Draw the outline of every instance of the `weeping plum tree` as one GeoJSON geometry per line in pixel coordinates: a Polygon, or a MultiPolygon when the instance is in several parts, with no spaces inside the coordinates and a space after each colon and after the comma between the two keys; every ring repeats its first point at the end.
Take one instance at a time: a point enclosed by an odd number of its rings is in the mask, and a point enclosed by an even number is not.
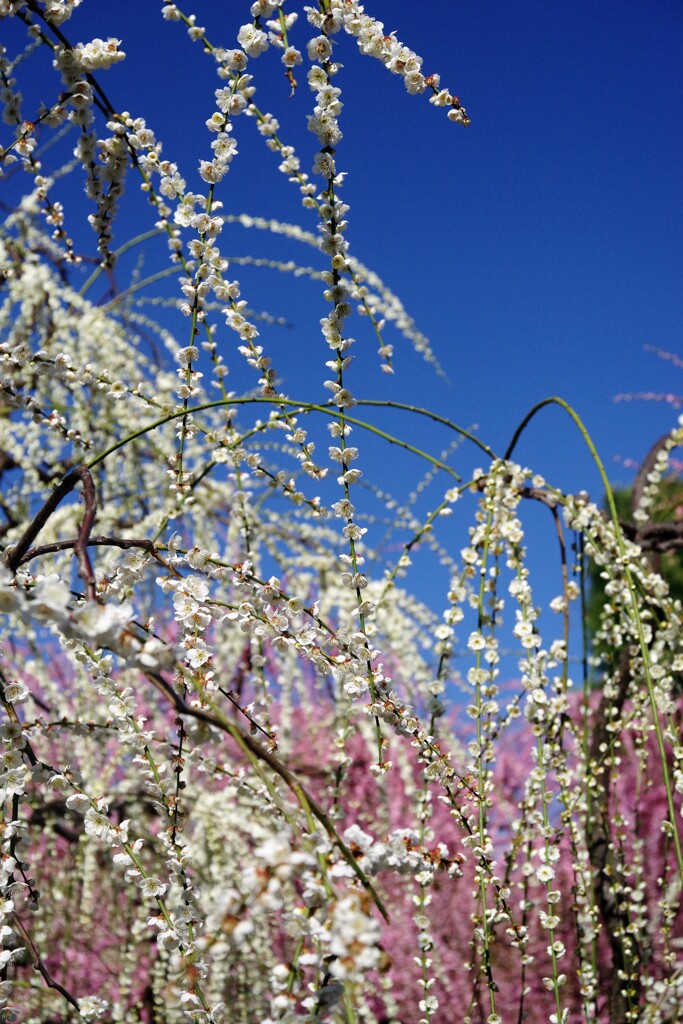
{"type": "Polygon", "coordinates": [[[202,153],[169,153],[142,112],[121,110],[104,72],[125,57],[116,38],[80,40],[68,30],[77,0],[0,0],[7,43],[0,65],[6,131],[2,161],[7,209],[0,233],[1,698],[2,1019],[25,1022],[375,1022],[668,1022],[683,1017],[681,793],[681,608],[640,543],[669,455],[682,441],[681,425],[662,441],[642,481],[634,533],[622,530],[612,497],[605,515],[584,493],[573,495],[514,461],[517,439],[554,403],[608,485],[601,461],[576,412],[558,398],[535,407],[501,453],[438,412],[403,405],[364,388],[366,355],[354,356],[352,332],[376,338],[383,368],[393,371],[393,344],[403,336],[434,363],[427,341],[389,288],[350,251],[346,236],[340,58],[358,76],[373,57],[458,126],[470,123],[461,102],[356,0],[229,4],[220,38],[210,38],[194,16],[172,3],[159,11],[185,39],[194,75],[215,83],[202,153]],[[269,317],[234,275],[250,257],[227,258],[224,237],[235,223],[285,237],[314,263],[258,258],[265,266],[317,282],[320,306],[306,343],[326,368],[315,382],[284,391],[288,357],[268,348],[269,317]],[[303,204],[301,226],[247,217],[223,204],[239,133],[255,127],[303,204]],[[281,60],[289,85],[311,89],[308,125],[319,148],[309,167],[257,95],[260,66],[281,60]],[[598,690],[570,654],[581,638],[581,574],[570,553],[579,546],[600,569],[607,593],[597,637],[612,653],[601,665],[598,690]],[[555,538],[557,595],[546,610],[536,606],[525,546],[524,509],[541,504],[555,538]],[[427,605],[411,593],[409,567],[418,545],[440,562],[447,585],[427,605]],[[373,475],[387,449],[423,470],[410,493],[393,497],[373,475]],[[138,261],[125,288],[114,271],[160,238],[168,251],[148,275],[138,261]],[[122,204],[138,202],[139,235],[114,248],[114,230],[122,204]],[[41,106],[24,110],[21,82],[42,90],[41,106]],[[417,447],[411,426],[427,419],[432,450],[417,447]],[[519,662],[505,683],[501,651],[512,646],[519,662]],[[172,296],[158,290],[167,272],[180,282],[172,296]],[[415,498],[429,491],[429,512],[415,498]]]}

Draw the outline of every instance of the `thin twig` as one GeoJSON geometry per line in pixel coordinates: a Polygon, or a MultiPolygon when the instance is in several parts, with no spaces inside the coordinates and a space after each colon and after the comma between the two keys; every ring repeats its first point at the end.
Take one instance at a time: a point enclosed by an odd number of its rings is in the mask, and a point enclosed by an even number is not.
{"type": "Polygon", "coordinates": [[[11,918],[13,927],[19,934],[31,958],[34,967],[42,976],[47,986],[59,992],[68,1003],[73,1006],[80,1015],[79,1004],[73,995],[51,976],[40,956],[29,934],[16,913],[12,913],[11,918]]]}
{"type": "MultiPolygon", "coordinates": [[[[110,537],[101,535],[94,537],[88,537],[87,546],[110,546],[125,549],[139,548],[146,551],[168,571],[175,575],[179,575],[176,569],[169,564],[159,553],[153,541],[146,538],[128,538],[110,537]]],[[[25,553],[20,560],[20,564],[24,564],[33,559],[40,556],[65,550],[74,549],[78,543],[78,538],[43,545],[32,548],[25,553]]]]}

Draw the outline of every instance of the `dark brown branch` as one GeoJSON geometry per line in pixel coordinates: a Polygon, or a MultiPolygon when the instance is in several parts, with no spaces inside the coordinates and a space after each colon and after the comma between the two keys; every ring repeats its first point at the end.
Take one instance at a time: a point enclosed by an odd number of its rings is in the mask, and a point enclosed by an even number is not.
{"type": "Polygon", "coordinates": [[[620,521],[620,525],[625,536],[636,543],[647,553],[663,553],[683,548],[683,522],[654,522],[650,521],[638,527],[634,524],[620,521]]]}
{"type": "Polygon", "coordinates": [[[82,475],[82,471],[86,467],[77,467],[68,472],[61,482],[57,485],[16,544],[11,549],[6,559],[9,569],[15,574],[22,561],[23,557],[62,501],[73,489],[82,475]]]}
{"type": "MultiPolygon", "coordinates": [[[[169,571],[173,571],[157,550],[153,541],[145,538],[123,538],[102,536],[88,537],[87,546],[110,546],[125,549],[139,548],[146,551],[169,571]]],[[[66,550],[74,549],[78,543],[78,538],[50,543],[32,548],[22,556],[20,564],[24,564],[37,557],[48,554],[66,550]]]]}
{"type": "Polygon", "coordinates": [[[16,913],[12,913],[11,918],[13,928],[17,931],[26,947],[33,963],[34,968],[40,973],[48,987],[53,989],[60,993],[67,1002],[79,1011],[78,1003],[74,996],[50,975],[37,950],[29,934],[16,913]]]}
{"type": "Polygon", "coordinates": [[[97,508],[95,487],[92,475],[87,467],[83,466],[80,472],[85,504],[85,512],[74,548],[78,564],[78,574],[85,584],[86,597],[90,600],[97,600],[95,580],[91,562],[87,550],[88,540],[94,524],[97,508]]]}
{"type": "Polygon", "coordinates": [[[86,597],[90,600],[97,600],[95,579],[91,562],[87,550],[97,511],[96,491],[92,474],[87,466],[78,466],[68,472],[61,482],[55,488],[27,528],[17,544],[10,548],[6,558],[7,565],[14,574],[20,565],[26,560],[32,544],[62,501],[81,480],[85,510],[77,538],[67,543],[65,548],[72,547],[77,557],[79,577],[84,581],[86,597]]]}
{"type": "Polygon", "coordinates": [[[19,465],[11,454],[4,450],[0,450],[0,476],[7,470],[18,468],[19,465]]]}
{"type": "MultiPolygon", "coordinates": [[[[639,545],[645,553],[663,553],[683,548],[683,522],[654,522],[650,520],[639,526],[630,521],[620,520],[619,525],[625,537],[639,545]]],[[[557,507],[557,501],[552,493],[539,488],[525,487],[520,490],[521,497],[538,501],[553,509],[557,507]]],[[[668,439],[667,434],[656,443],[648,457],[650,463],[645,474],[640,477],[643,470],[639,471],[633,494],[634,498],[633,503],[634,509],[638,507],[635,503],[636,487],[639,487],[639,494],[641,499],[647,476],[656,460],[656,456],[664,441],[668,439]]],[[[611,518],[607,512],[603,512],[603,517],[607,522],[611,522],[611,518]]],[[[477,484],[482,491],[485,485],[483,477],[477,484]]]]}

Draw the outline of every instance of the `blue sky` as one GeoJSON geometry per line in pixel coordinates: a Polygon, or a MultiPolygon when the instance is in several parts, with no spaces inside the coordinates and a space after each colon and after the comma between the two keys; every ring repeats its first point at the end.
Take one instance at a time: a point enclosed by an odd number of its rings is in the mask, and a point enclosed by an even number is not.
{"type": "MultiPolygon", "coordinates": [[[[365,321],[353,326],[359,341],[354,393],[423,404],[467,427],[478,423],[480,437],[500,452],[529,406],[553,393],[565,397],[585,420],[615,481],[630,479],[614,458],[641,459],[654,439],[673,423],[676,413],[662,404],[614,404],[617,392],[683,391],[683,374],[643,348],[648,345],[680,352],[683,320],[683,61],[683,9],[677,0],[575,0],[570,4],[485,0],[421,4],[368,0],[366,8],[424,58],[424,72],[439,71],[443,84],[459,95],[473,122],[467,130],[452,124],[423,97],[413,97],[377,62],[359,55],[352,39],[340,41],[343,139],[337,151],[337,168],[348,171],[343,197],[350,205],[348,238],[353,253],[383,277],[430,340],[450,382],[445,384],[398,338],[393,379],[379,373],[372,338],[363,351],[365,321]]],[[[208,157],[211,138],[204,127],[219,80],[181,26],[162,22],[157,3],[126,0],[108,4],[87,0],[63,28],[70,40],[118,36],[129,58],[101,76],[113,105],[146,118],[194,188],[198,159],[208,157]]],[[[290,395],[311,397],[309,380],[322,381],[328,352],[315,326],[326,310],[315,287],[273,274],[244,271],[245,298],[292,323],[263,340],[284,372],[290,395]]],[[[227,209],[315,226],[250,123],[242,118],[236,128],[240,150],[220,196],[227,209]]],[[[520,446],[517,457],[565,489],[600,495],[599,482],[574,427],[558,410],[545,410],[520,446]]],[[[269,52],[251,64],[259,104],[279,117],[282,138],[295,144],[307,169],[315,151],[315,138],[304,129],[311,96],[302,73],[297,94],[290,100],[277,53],[269,52]]],[[[248,20],[248,3],[215,4],[202,0],[193,8],[215,45],[233,46],[238,25],[248,20]]],[[[235,227],[223,237],[229,253],[298,258],[290,244],[235,227]]],[[[118,242],[145,226],[146,208],[135,200],[118,225],[118,242]]],[[[449,438],[404,422],[401,432],[437,454],[449,438]]],[[[24,86],[29,117],[32,98],[46,99],[47,76],[24,86]]],[[[399,463],[387,486],[418,479],[422,470],[399,463]]],[[[301,19],[291,40],[303,50],[311,29],[301,19]]],[[[75,218],[80,200],[75,190],[66,211],[75,218]]],[[[302,263],[317,262],[313,250],[301,249],[302,263]]],[[[150,249],[148,271],[160,265],[150,249]]]]}

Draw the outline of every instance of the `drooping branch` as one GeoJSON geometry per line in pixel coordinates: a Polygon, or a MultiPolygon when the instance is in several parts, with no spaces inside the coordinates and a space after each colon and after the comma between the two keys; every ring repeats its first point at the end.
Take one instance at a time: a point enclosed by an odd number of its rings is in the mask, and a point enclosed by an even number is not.
{"type": "Polygon", "coordinates": [[[179,715],[188,716],[204,722],[231,736],[243,752],[265,764],[284,781],[304,810],[309,812],[316,818],[351,868],[361,884],[368,893],[385,920],[389,921],[388,914],[376,890],[360,867],[357,860],[338,834],[330,818],[282,761],[236,724],[214,714],[189,705],[160,674],[151,672],[144,673],[159,691],[172,703],[175,710],[179,715]]]}

